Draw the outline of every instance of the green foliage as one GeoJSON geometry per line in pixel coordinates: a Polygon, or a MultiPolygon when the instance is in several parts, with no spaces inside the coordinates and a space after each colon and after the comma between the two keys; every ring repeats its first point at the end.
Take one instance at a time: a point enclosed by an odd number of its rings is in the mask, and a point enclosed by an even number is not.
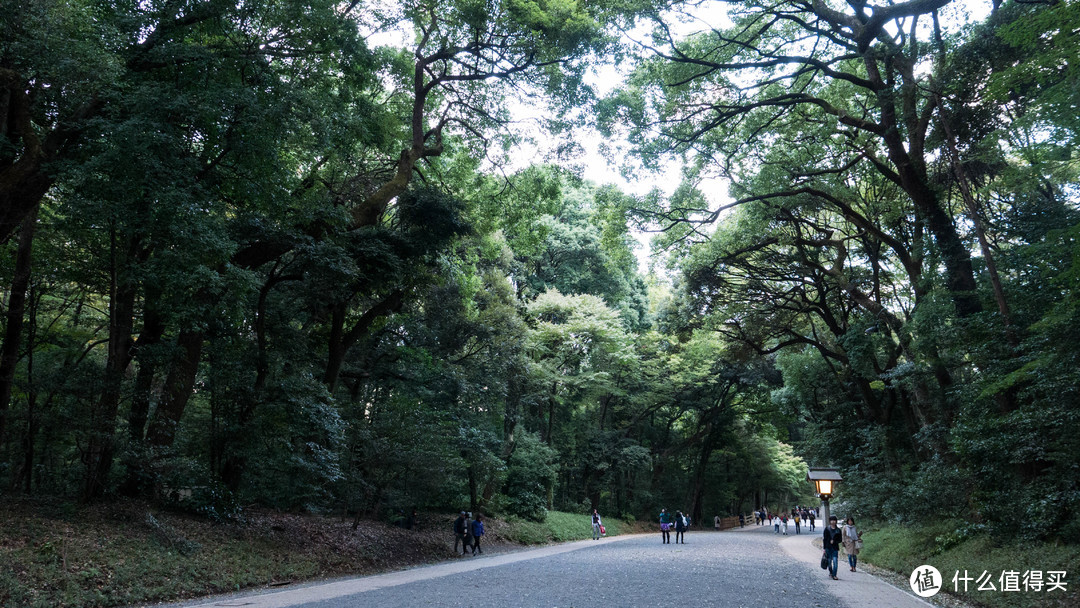
{"type": "Polygon", "coordinates": [[[536,434],[523,433],[518,436],[507,462],[506,481],[504,485],[504,492],[507,498],[506,507],[509,513],[537,522],[543,522],[547,516],[547,492],[555,480],[557,470],[555,466],[557,456],[557,452],[550,447],[542,443],[536,434]]]}
{"type": "MultiPolygon", "coordinates": [[[[862,523],[864,546],[859,559],[892,570],[906,577],[917,567],[924,564],[931,564],[945,575],[947,589],[952,589],[952,574],[967,571],[976,578],[982,572],[999,573],[1007,571],[1050,570],[1068,571],[1080,556],[1075,546],[1043,541],[1010,542],[1002,543],[1000,538],[964,521],[943,517],[939,515],[912,525],[862,523]]],[[[1045,605],[1048,599],[1044,593],[998,593],[978,592],[975,585],[971,585],[968,592],[958,594],[961,598],[994,607],[1026,608],[1045,605]]],[[[1031,522],[1014,519],[1014,526],[1022,527],[1031,522]]],[[[1066,596],[1058,598],[1066,605],[1073,597],[1066,596]]]]}
{"type": "MultiPolygon", "coordinates": [[[[27,166],[40,191],[22,330],[4,340],[16,357],[9,402],[0,404],[0,485],[64,497],[133,494],[220,522],[243,517],[238,504],[377,517],[409,508],[495,512],[514,516],[511,536],[532,543],[588,537],[587,511],[652,521],[660,505],[704,516],[809,503],[806,464],[839,466],[846,478],[836,502],[858,515],[911,524],[953,512],[966,521],[933,536],[940,556],[996,537],[1024,542],[1077,539],[1080,309],[1080,219],[1076,207],[1080,168],[1074,159],[1077,3],[1005,3],[981,24],[912,29],[903,39],[858,38],[845,26],[801,49],[790,41],[820,34],[798,26],[836,18],[819,3],[731,4],[729,23],[679,38],[667,22],[684,4],[555,0],[360,2],[281,0],[253,3],[0,2],[0,100],[0,189],[27,166]],[[627,135],[635,164],[649,169],[684,160],[683,183],[639,196],[591,183],[552,163],[508,170],[537,134],[519,128],[517,95],[544,116],[534,124],[575,147],[579,138],[567,125],[588,119],[610,135],[627,135]],[[595,105],[585,75],[609,62],[628,73],[624,83],[595,105]],[[640,275],[634,237],[643,228],[662,231],[653,244],[668,268],[640,275]],[[656,53],[613,45],[612,28],[648,23],[656,53]],[[35,136],[49,157],[34,160],[35,136]]],[[[21,235],[4,239],[0,275],[6,302],[14,301],[21,235]]]]}
{"type": "MultiPolygon", "coordinates": [[[[553,542],[565,542],[592,538],[591,515],[558,511],[548,511],[542,522],[512,518],[507,519],[508,529],[501,534],[508,540],[528,545],[545,544],[553,542]]],[[[616,536],[627,533],[628,523],[614,518],[602,518],[608,536],[616,536]]]]}

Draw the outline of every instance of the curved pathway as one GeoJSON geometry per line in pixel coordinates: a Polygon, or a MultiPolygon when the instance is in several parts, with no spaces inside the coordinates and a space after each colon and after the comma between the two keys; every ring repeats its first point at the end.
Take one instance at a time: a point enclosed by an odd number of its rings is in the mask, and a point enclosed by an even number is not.
{"type": "Polygon", "coordinates": [[[809,544],[815,536],[776,536],[770,528],[750,526],[744,529],[722,532],[704,531],[687,534],[687,544],[661,544],[659,534],[623,536],[597,541],[584,541],[488,557],[470,558],[388,574],[349,579],[260,594],[235,595],[181,605],[187,607],[311,608],[516,607],[562,608],[676,606],[682,608],[705,606],[769,608],[923,608],[929,605],[867,574],[841,572],[841,581],[828,580],[816,563],[819,552],[809,544]]]}

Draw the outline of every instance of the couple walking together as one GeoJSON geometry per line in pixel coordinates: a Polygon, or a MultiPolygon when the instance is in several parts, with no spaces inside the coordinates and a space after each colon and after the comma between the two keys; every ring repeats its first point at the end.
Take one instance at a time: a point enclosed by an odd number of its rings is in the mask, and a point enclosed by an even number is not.
{"type": "Polygon", "coordinates": [[[838,566],[839,546],[843,544],[847,555],[851,573],[856,571],[857,556],[862,547],[861,534],[857,529],[853,517],[848,517],[843,528],[838,527],[838,518],[832,515],[829,519],[829,525],[823,530],[823,568],[828,568],[830,577],[834,580],[838,580],[837,574],[838,566]]]}

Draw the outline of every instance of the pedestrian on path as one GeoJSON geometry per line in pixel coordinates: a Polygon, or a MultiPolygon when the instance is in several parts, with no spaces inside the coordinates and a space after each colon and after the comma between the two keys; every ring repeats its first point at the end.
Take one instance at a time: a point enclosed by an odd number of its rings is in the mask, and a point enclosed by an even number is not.
{"type": "Polygon", "coordinates": [[[810,526],[810,530],[812,533],[815,529],[815,513],[813,509],[808,510],[808,515],[810,526]]]}
{"type": "Polygon", "coordinates": [[[463,555],[471,550],[474,538],[473,535],[473,517],[471,512],[467,512],[464,524],[465,526],[465,546],[463,550],[463,555]]]}
{"type": "Polygon", "coordinates": [[[780,534],[780,527],[781,521],[779,517],[774,514],[772,518],[772,522],[774,529],[774,534],[780,534]]]}
{"type": "Polygon", "coordinates": [[[481,515],[477,514],[475,519],[472,524],[472,534],[473,542],[472,555],[474,556],[478,553],[482,554],[483,552],[481,548],[481,537],[485,534],[485,530],[481,515]]]}
{"type": "Polygon", "coordinates": [[[721,527],[721,520],[719,516],[720,515],[715,515],[714,518],[714,527],[715,531],[720,531],[721,527]]]}
{"type": "Polygon", "coordinates": [[[829,520],[829,525],[823,530],[823,543],[825,556],[828,560],[829,571],[830,577],[834,580],[838,580],[837,574],[838,566],[838,557],[839,547],[842,541],[843,535],[842,531],[837,526],[837,517],[831,516],[829,520]]]}
{"type": "Polygon", "coordinates": [[[599,540],[601,536],[602,522],[597,510],[595,508],[592,515],[593,540],[599,540]]]}
{"type": "Polygon", "coordinates": [[[676,536],[675,545],[680,543],[685,544],[685,537],[684,535],[688,525],[687,519],[683,515],[681,511],[677,511],[675,517],[675,526],[676,536]]]}
{"type": "Polygon", "coordinates": [[[842,540],[848,559],[851,572],[856,572],[857,556],[861,548],[861,533],[856,529],[854,518],[850,516],[846,519],[846,524],[842,529],[842,540]]]}
{"type": "Polygon", "coordinates": [[[663,544],[670,544],[671,515],[667,512],[666,508],[662,508],[659,518],[662,535],[662,540],[663,544]]]}
{"type": "Polygon", "coordinates": [[[459,542],[462,547],[462,554],[464,554],[465,548],[465,524],[466,512],[462,511],[454,522],[453,527],[455,536],[454,550],[457,554],[459,542]]]}
{"type": "Polygon", "coordinates": [[[796,535],[800,535],[800,515],[797,511],[793,517],[795,530],[796,535]]]}

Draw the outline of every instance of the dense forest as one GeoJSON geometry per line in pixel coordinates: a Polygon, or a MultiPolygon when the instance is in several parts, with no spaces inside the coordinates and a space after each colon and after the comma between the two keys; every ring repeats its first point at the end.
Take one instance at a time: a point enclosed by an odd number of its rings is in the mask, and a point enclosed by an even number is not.
{"type": "Polygon", "coordinates": [[[1080,538],[1080,157],[1080,4],[1073,0],[736,1],[570,0],[0,0],[0,302],[0,493],[90,502],[134,495],[215,518],[236,518],[247,505],[378,518],[401,509],[480,511],[539,519],[550,509],[647,518],[663,506],[686,509],[695,520],[810,501],[805,466],[837,466],[845,477],[838,498],[850,513],[902,522],[948,512],[982,529],[1041,538],[1080,538]],[[632,178],[656,183],[649,193],[597,182],[581,167],[586,134],[604,136],[603,150],[632,178]],[[637,238],[652,233],[650,266],[639,265],[637,238]],[[674,165],[682,182],[660,183],[674,165]]]}

